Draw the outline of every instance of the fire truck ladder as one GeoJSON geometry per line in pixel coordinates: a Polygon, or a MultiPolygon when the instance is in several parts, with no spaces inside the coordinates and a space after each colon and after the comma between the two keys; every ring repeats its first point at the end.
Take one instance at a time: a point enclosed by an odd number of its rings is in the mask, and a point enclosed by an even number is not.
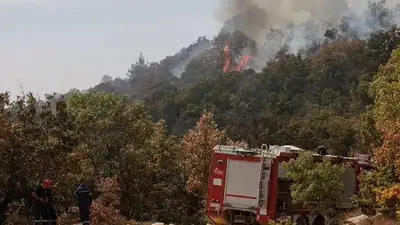
{"type": "Polygon", "coordinates": [[[264,144],[262,147],[261,154],[261,164],[260,181],[259,186],[258,201],[258,205],[261,209],[262,206],[263,208],[267,206],[269,179],[270,181],[270,173],[272,161],[272,155],[267,152],[267,148],[264,148],[264,144]]]}

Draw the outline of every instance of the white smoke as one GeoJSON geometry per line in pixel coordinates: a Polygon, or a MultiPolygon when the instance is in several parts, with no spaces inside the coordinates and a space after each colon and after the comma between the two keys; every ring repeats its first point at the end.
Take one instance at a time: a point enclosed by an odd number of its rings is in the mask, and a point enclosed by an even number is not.
{"type": "Polygon", "coordinates": [[[184,51],[188,51],[188,56],[181,61],[180,60],[179,64],[169,71],[173,74],[173,75],[179,78],[180,78],[182,73],[185,72],[186,67],[190,61],[205,51],[212,48],[213,47],[213,43],[207,39],[203,38],[204,39],[198,39],[196,43],[192,47],[190,50],[184,49],[184,51]]]}
{"type": "Polygon", "coordinates": [[[256,42],[257,54],[256,61],[252,63],[258,69],[265,66],[265,61],[275,56],[276,52],[286,45],[288,49],[289,53],[297,53],[301,50],[307,48],[313,44],[324,39],[325,32],[329,29],[337,29],[339,35],[343,35],[348,36],[350,32],[356,38],[363,39],[367,37],[374,31],[387,29],[393,24],[399,25],[400,21],[399,8],[400,0],[375,1],[361,0],[252,0],[220,0],[220,6],[217,14],[218,19],[225,22],[223,32],[231,32],[238,30],[244,33],[256,42]],[[340,28],[345,17],[347,30],[345,35],[340,28]],[[371,11],[370,4],[378,4],[378,11],[371,11]],[[374,19],[385,13],[384,20],[378,21],[374,19]],[[278,29],[272,33],[272,29],[278,29]]]}

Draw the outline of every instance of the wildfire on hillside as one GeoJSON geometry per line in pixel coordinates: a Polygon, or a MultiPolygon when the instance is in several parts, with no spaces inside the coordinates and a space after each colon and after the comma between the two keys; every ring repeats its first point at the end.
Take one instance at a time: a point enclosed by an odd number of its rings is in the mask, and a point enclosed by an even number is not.
{"type": "Polygon", "coordinates": [[[224,58],[225,56],[223,71],[225,73],[229,72],[231,62],[231,58],[230,49],[229,41],[226,41],[226,43],[224,49],[224,58]]]}
{"type": "MultiPolygon", "coordinates": [[[[230,44],[227,40],[224,49],[224,61],[223,72],[226,73],[231,71],[231,64],[232,62],[230,44]]],[[[241,72],[243,69],[247,68],[252,58],[252,56],[250,55],[242,55],[238,64],[237,65],[236,70],[237,72],[241,72]]]]}
{"type": "Polygon", "coordinates": [[[236,71],[239,72],[246,68],[249,64],[249,63],[252,58],[252,56],[250,55],[243,55],[242,57],[241,55],[241,59],[240,62],[237,67],[236,71]]]}

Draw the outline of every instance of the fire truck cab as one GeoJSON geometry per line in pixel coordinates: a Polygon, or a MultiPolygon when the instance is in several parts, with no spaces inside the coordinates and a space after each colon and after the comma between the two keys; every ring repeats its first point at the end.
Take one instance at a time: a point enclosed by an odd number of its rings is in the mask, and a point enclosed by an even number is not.
{"type": "MultiPolygon", "coordinates": [[[[206,210],[206,214],[210,221],[215,224],[227,224],[231,225],[236,224],[250,225],[257,224],[267,224],[271,220],[290,217],[297,225],[325,225],[325,219],[320,215],[314,215],[308,210],[292,204],[290,194],[290,180],[286,179],[286,173],[283,163],[296,158],[299,152],[305,151],[295,146],[268,146],[263,144],[260,149],[248,149],[240,147],[222,145],[218,145],[213,148],[208,185],[208,192],[206,210]]],[[[337,209],[346,210],[353,207],[350,197],[354,195],[358,188],[358,181],[357,176],[363,168],[367,169],[372,167],[370,163],[359,159],[361,157],[343,157],[327,155],[314,154],[315,160],[322,160],[322,157],[328,157],[336,163],[347,163],[346,171],[343,177],[344,187],[344,192],[341,197],[342,201],[336,206],[337,209]]]]}

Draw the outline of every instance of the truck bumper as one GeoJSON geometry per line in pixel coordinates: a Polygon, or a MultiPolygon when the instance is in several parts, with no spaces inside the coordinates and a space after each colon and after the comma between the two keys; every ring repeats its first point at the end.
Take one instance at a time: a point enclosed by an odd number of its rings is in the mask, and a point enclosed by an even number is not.
{"type": "Polygon", "coordinates": [[[270,222],[270,218],[268,216],[264,215],[257,215],[257,219],[256,217],[257,222],[261,225],[266,225],[270,222]]]}
{"type": "Polygon", "coordinates": [[[206,215],[209,220],[214,224],[219,225],[226,225],[228,224],[226,220],[224,219],[222,215],[221,215],[216,211],[211,210],[207,210],[206,215]]]}
{"type": "MultiPolygon", "coordinates": [[[[217,211],[211,210],[207,210],[206,215],[210,222],[216,225],[227,225],[228,223],[221,214],[217,211]]],[[[266,215],[257,215],[256,220],[260,225],[269,225],[267,224],[271,221],[270,218],[266,215]]]]}

